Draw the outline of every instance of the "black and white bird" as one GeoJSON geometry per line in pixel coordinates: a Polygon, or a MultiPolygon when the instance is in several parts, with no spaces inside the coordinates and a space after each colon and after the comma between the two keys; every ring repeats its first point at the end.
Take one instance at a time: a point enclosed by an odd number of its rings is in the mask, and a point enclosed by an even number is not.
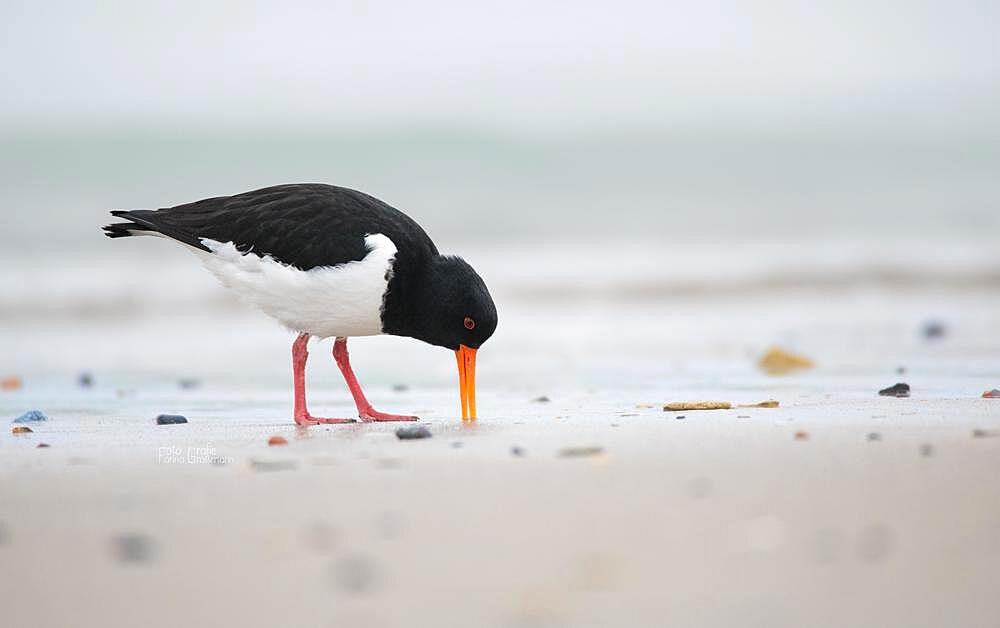
{"type": "Polygon", "coordinates": [[[346,345],[347,337],[386,334],[409,337],[453,350],[457,356],[462,419],[476,419],[475,373],[476,351],[495,332],[498,311],[484,282],[468,263],[458,257],[441,255],[428,235],[413,219],[382,201],[356,190],[321,184],[293,184],[275,186],[231,196],[210,198],[169,208],[110,212],[125,221],[104,226],[105,235],[114,238],[141,235],[165,236],[187,246],[198,255],[206,268],[224,285],[299,335],[292,345],[295,422],[300,425],[354,422],[354,418],[318,418],[308,414],[305,391],[305,369],[309,336],[335,338],[333,354],[356,403],[362,421],[406,421],[417,417],[376,412],[365,396],[351,368],[346,345]]]}

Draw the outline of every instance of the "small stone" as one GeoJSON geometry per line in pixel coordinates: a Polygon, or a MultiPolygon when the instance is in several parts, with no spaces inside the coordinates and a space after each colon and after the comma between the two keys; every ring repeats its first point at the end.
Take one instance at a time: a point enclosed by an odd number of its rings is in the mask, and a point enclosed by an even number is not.
{"type": "Polygon", "coordinates": [[[31,410],[14,419],[13,423],[20,424],[47,421],[48,417],[42,412],[38,410],[31,410]]]}
{"type": "Polygon", "coordinates": [[[398,428],[395,433],[398,439],[404,440],[431,438],[432,434],[425,426],[419,425],[398,428]]]}
{"type": "Polygon", "coordinates": [[[36,448],[48,448],[51,446],[47,443],[40,443],[36,445],[36,448]]]}
{"type": "Polygon", "coordinates": [[[708,410],[731,409],[733,405],[729,402],[717,401],[695,401],[693,402],[674,402],[668,403],[663,406],[663,411],[683,411],[708,410]]]}
{"type": "Polygon", "coordinates": [[[522,448],[517,446],[513,446],[510,451],[512,456],[517,457],[525,457],[525,452],[522,448]]]}
{"type": "Polygon", "coordinates": [[[677,420],[681,420],[686,419],[686,415],[678,415],[674,418],[677,420]]]}
{"type": "Polygon", "coordinates": [[[180,415],[162,414],[156,417],[156,425],[167,425],[182,424],[189,423],[185,416],[180,415]]]}
{"type": "Polygon", "coordinates": [[[32,433],[33,431],[32,429],[26,426],[15,426],[11,429],[13,434],[17,434],[32,433]]]}
{"type": "Polygon", "coordinates": [[[927,443],[923,443],[920,447],[919,451],[921,456],[928,457],[932,456],[933,452],[933,446],[927,443]]]}
{"type": "Polygon", "coordinates": [[[0,390],[9,391],[20,390],[23,386],[23,382],[21,378],[16,376],[8,377],[0,379],[0,390]]]}
{"type": "Polygon", "coordinates": [[[782,375],[799,370],[812,368],[816,365],[812,360],[803,356],[793,354],[778,347],[773,347],[762,356],[758,362],[758,366],[769,375],[782,375]]]}
{"type": "Polygon", "coordinates": [[[748,415],[737,415],[737,418],[740,419],[747,419],[752,418],[748,415]]]}
{"type": "Polygon", "coordinates": [[[200,380],[193,378],[183,378],[178,381],[178,385],[181,389],[186,390],[191,390],[200,387],[200,380]]]}
{"type": "Polygon", "coordinates": [[[867,440],[870,441],[882,441],[882,435],[876,432],[872,432],[867,434],[867,440]]]}
{"type": "Polygon", "coordinates": [[[800,441],[805,441],[809,439],[809,433],[804,431],[799,431],[794,434],[794,439],[800,441]]]}
{"type": "Polygon", "coordinates": [[[972,432],[972,436],[975,438],[984,438],[997,437],[1000,433],[994,430],[980,429],[974,429],[972,432]]]}
{"type": "Polygon", "coordinates": [[[405,384],[396,384],[392,386],[392,390],[395,392],[405,392],[409,390],[409,386],[405,384]]]}
{"type": "Polygon", "coordinates": [[[80,387],[87,388],[93,387],[94,383],[94,379],[92,374],[88,372],[83,372],[78,375],[77,382],[80,387]]]}
{"type": "Polygon", "coordinates": [[[922,333],[925,339],[939,339],[944,337],[946,333],[946,328],[943,322],[939,321],[928,321],[923,325],[922,333]]]}
{"type": "Polygon", "coordinates": [[[991,390],[985,391],[982,395],[983,398],[996,398],[1000,399],[1000,389],[993,389],[991,390]]]}
{"type": "Polygon", "coordinates": [[[897,367],[896,372],[897,374],[901,375],[906,373],[906,369],[904,366],[901,366],[897,367]]]}
{"type": "Polygon", "coordinates": [[[535,398],[531,400],[532,402],[537,403],[548,403],[551,401],[549,397],[544,395],[535,398]]]}
{"type": "Polygon", "coordinates": [[[286,438],[278,435],[276,435],[269,438],[268,443],[269,446],[281,446],[289,444],[286,438]]]}
{"type": "Polygon", "coordinates": [[[151,559],[153,551],[152,542],[150,538],[144,535],[138,534],[124,534],[118,536],[113,539],[113,549],[119,561],[129,563],[142,563],[147,562],[151,559]]]}
{"type": "Polygon", "coordinates": [[[455,441],[451,443],[451,447],[456,449],[464,446],[464,443],[461,441],[455,441]]]}
{"type": "Polygon", "coordinates": [[[604,449],[601,447],[594,446],[590,447],[577,447],[563,448],[558,452],[559,457],[568,458],[572,458],[591,457],[600,455],[604,453],[604,449]]]}
{"type": "Polygon", "coordinates": [[[901,398],[905,398],[910,396],[910,385],[901,382],[887,388],[879,390],[878,394],[881,396],[887,396],[901,398]]]}

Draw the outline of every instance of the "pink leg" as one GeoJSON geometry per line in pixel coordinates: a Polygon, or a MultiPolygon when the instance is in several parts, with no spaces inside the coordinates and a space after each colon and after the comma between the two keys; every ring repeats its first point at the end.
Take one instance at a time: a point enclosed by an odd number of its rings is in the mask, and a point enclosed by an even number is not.
{"type": "Polygon", "coordinates": [[[366,398],[354,374],[349,361],[346,338],[340,336],[335,340],[333,352],[335,360],[343,375],[357,406],[359,417],[364,421],[412,421],[419,419],[415,416],[387,414],[375,410],[366,398]]]}
{"type": "Polygon", "coordinates": [[[307,409],[305,391],[305,367],[308,356],[307,345],[310,334],[302,333],[295,340],[292,348],[294,391],[294,419],[296,424],[302,426],[321,424],[331,424],[354,423],[355,419],[339,418],[317,418],[310,415],[307,409]]]}

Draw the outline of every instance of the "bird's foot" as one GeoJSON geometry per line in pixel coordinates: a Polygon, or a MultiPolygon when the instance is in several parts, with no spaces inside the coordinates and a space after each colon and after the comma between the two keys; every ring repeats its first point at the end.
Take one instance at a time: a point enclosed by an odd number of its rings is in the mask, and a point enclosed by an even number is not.
{"type": "Polygon", "coordinates": [[[401,415],[382,413],[370,407],[359,412],[360,419],[365,422],[382,422],[405,421],[417,421],[420,417],[408,415],[401,415]]]}
{"type": "Polygon", "coordinates": [[[347,418],[326,418],[314,417],[308,414],[297,414],[295,417],[295,424],[301,426],[309,426],[323,424],[342,424],[355,423],[357,419],[347,418]]]}

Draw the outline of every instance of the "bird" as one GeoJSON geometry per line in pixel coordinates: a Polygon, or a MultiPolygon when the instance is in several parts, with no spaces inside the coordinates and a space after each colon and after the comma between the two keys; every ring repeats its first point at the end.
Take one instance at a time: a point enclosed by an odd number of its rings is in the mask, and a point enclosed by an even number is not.
{"type": "Polygon", "coordinates": [[[354,189],[319,183],[282,184],[228,196],[220,196],[160,209],[111,210],[111,214],[122,221],[102,227],[107,237],[157,236],[178,242],[194,252],[221,284],[298,335],[292,343],[293,414],[296,425],[355,423],[355,418],[323,418],[310,415],[306,400],[305,372],[310,338],[334,338],[333,356],[353,397],[360,421],[413,421],[419,417],[378,412],[367,399],[351,367],[347,347],[347,338],[385,334],[412,338],[455,351],[459,377],[459,398],[463,420],[476,420],[476,357],[478,349],[494,334],[498,320],[496,305],[482,277],[460,256],[442,255],[419,223],[383,201],[354,189]]]}

